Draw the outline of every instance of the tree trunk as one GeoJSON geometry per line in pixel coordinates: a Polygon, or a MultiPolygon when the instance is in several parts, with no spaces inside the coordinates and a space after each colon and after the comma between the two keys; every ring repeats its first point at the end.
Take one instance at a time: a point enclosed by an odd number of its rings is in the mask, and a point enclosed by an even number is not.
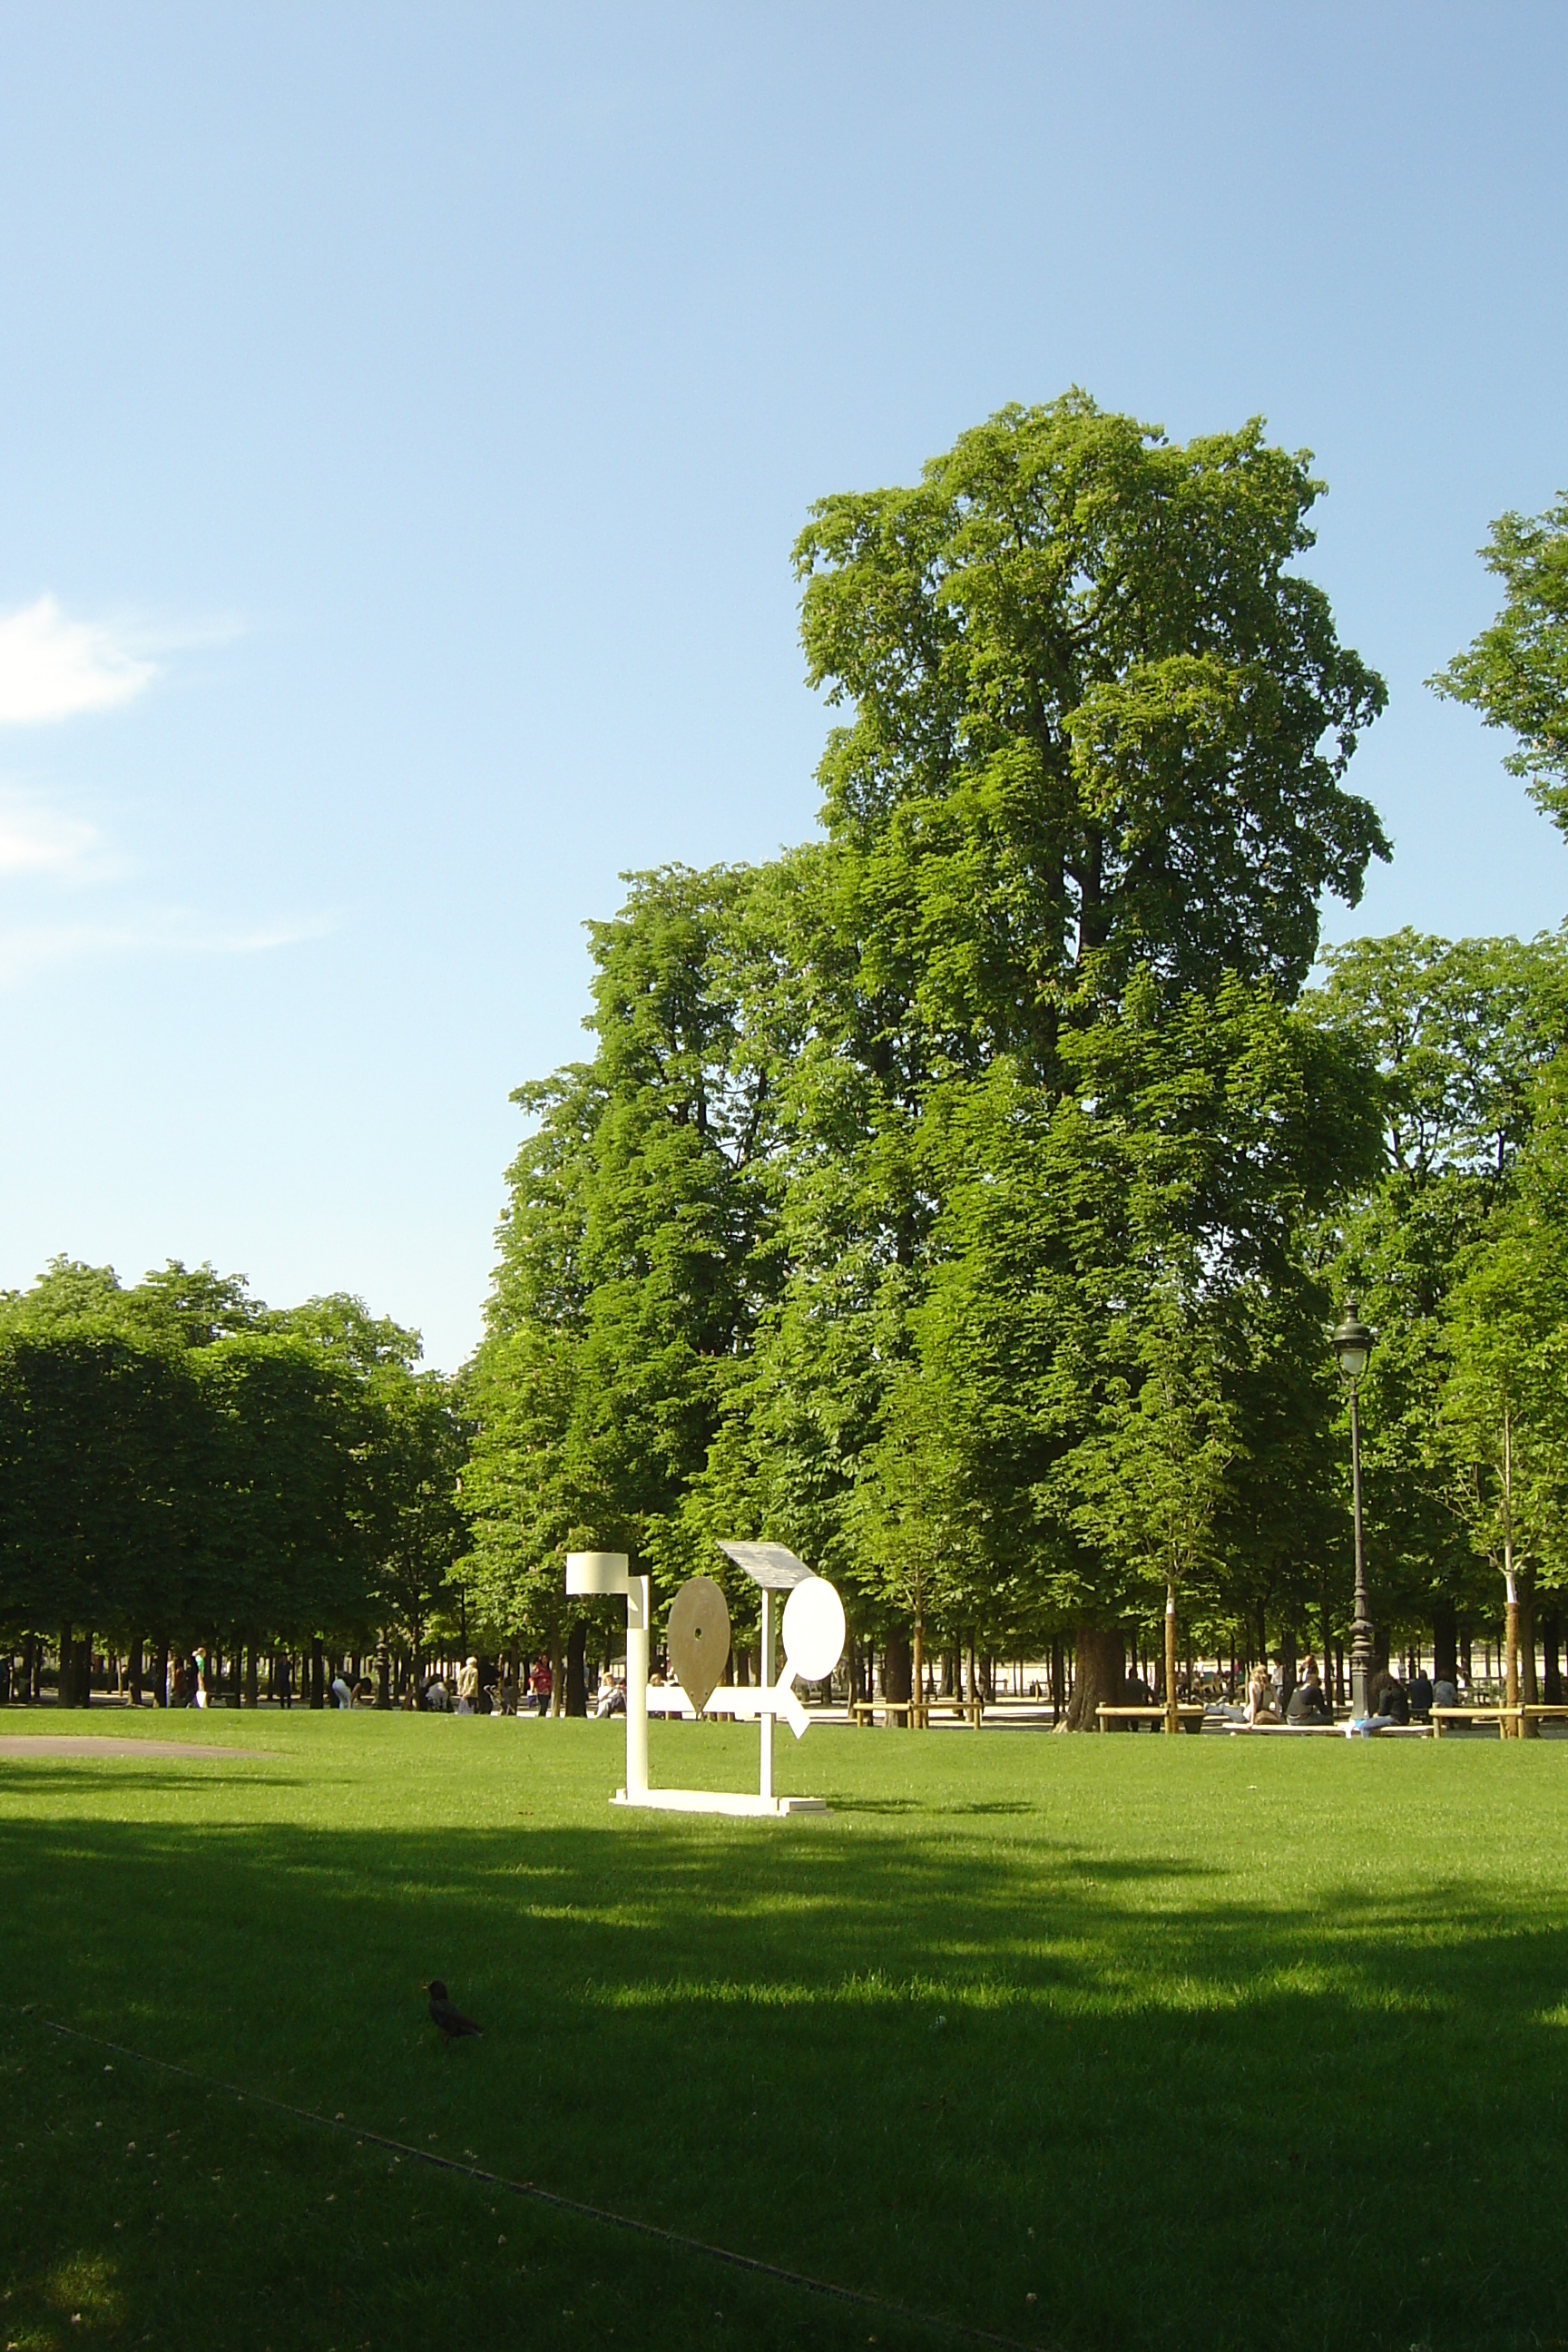
{"type": "MultiPolygon", "coordinates": [[[[1506,1593],[1505,1638],[1505,1704],[1511,1709],[1519,1705],[1519,1646],[1520,1626],[1519,1598],[1512,1542],[1511,1485],[1511,1423],[1510,1412],[1504,1409],[1503,1426],[1504,1565],[1506,1593]]],[[[1516,1727],[1511,1717],[1503,1726],[1505,1734],[1516,1727]]]]}
{"type": "MultiPolygon", "coordinates": [[[[923,1645],[923,1626],[918,1615],[913,1627],[911,1652],[911,1679],[910,1696],[918,1702],[925,1699],[923,1645]]],[[[911,1728],[918,1727],[918,1719],[912,1709],[909,1720],[911,1728]]]]}
{"type": "MultiPolygon", "coordinates": [[[[1511,1709],[1519,1705],[1519,1651],[1520,1614],[1516,1582],[1510,1573],[1508,1581],[1505,1617],[1505,1650],[1504,1704],[1511,1709]]],[[[1503,1736],[1510,1736],[1515,1727],[1513,1717],[1504,1719],[1503,1736]]]]}
{"type": "Polygon", "coordinates": [[[1066,1706],[1065,1665],[1063,1644],[1059,1634],[1054,1634],[1051,1641],[1049,1667],[1050,1691],[1053,1727],[1059,1721],[1066,1706]]]}
{"type": "Polygon", "coordinates": [[[586,1623],[580,1619],[571,1628],[568,1638],[565,1664],[564,1713],[569,1717],[582,1718],[586,1717],[587,1711],[584,1669],[587,1633],[586,1623]]]}
{"type": "Polygon", "coordinates": [[[1432,1621],[1434,1664],[1434,1680],[1447,1680],[1457,1685],[1458,1662],[1457,1611],[1451,1596],[1438,1593],[1433,1601],[1432,1621]]]}
{"type": "Polygon", "coordinates": [[[911,1697],[911,1654],[909,1635],[901,1627],[889,1632],[886,1639],[883,1671],[883,1696],[887,1699],[907,1701],[911,1697]]]}
{"type": "Polygon", "coordinates": [[[34,1633],[25,1634],[23,1646],[25,1695],[29,1704],[37,1704],[39,1696],[39,1679],[41,1661],[41,1644],[34,1633]]]}
{"type": "Polygon", "coordinates": [[[73,1706],[90,1708],[92,1675],[93,1637],[90,1629],[83,1633],[78,1644],[77,1660],[73,1679],[73,1706]]]}
{"type": "Polygon", "coordinates": [[[376,1652],[376,1690],[375,1707],[384,1712],[391,1706],[391,1660],[387,1637],[384,1629],[378,1637],[376,1652]]]}
{"type": "Polygon", "coordinates": [[[246,1648],[245,1705],[253,1710],[258,1706],[258,1663],[256,1644],[253,1640],[246,1648]]]}
{"type": "MultiPolygon", "coordinates": [[[[1536,1654],[1533,1570],[1528,1570],[1519,1578],[1519,1633],[1521,1703],[1527,1707],[1539,1704],[1536,1654]]],[[[1522,1736],[1531,1738],[1540,1737],[1540,1720],[1521,1718],[1520,1729],[1522,1736]]]]}
{"type": "Polygon", "coordinates": [[[1281,1630],[1280,1643],[1281,1680],[1281,1707],[1286,1706],[1297,1683],[1298,1649],[1295,1626],[1288,1622],[1281,1630]]]}
{"type": "Polygon", "coordinates": [[[132,1639],[130,1648],[128,1672],[131,1705],[138,1709],[142,1704],[143,1675],[143,1644],[142,1635],[137,1635],[132,1639]]]}
{"type": "Polygon", "coordinates": [[[1328,1578],[1325,1571],[1320,1579],[1320,1610],[1322,1685],[1331,1705],[1334,1703],[1335,1694],[1332,1668],[1332,1653],[1328,1578]]]}
{"type": "Polygon", "coordinates": [[[1543,1653],[1543,1672],[1542,1698],[1547,1705],[1562,1704],[1563,1685],[1560,1664],[1561,1620],[1558,1605],[1554,1602],[1540,1609],[1538,1621],[1543,1653]]]}
{"type": "Polygon", "coordinates": [[[1167,1734],[1179,1734],[1181,1727],[1176,1692],[1176,1661],[1177,1641],[1176,1589],[1173,1579],[1168,1580],[1164,1622],[1163,1664],[1165,1717],[1164,1729],[1167,1734]]]}
{"type": "Polygon", "coordinates": [[[1073,1693],[1065,1720],[1068,1731],[1099,1729],[1097,1709],[1100,1704],[1119,1705],[1124,1702],[1126,1677],[1124,1637],[1121,1629],[1107,1629],[1080,1624],[1075,1632],[1075,1670],[1073,1693]]]}
{"type": "Polygon", "coordinates": [[[318,1640],[311,1643],[309,1681],[310,1685],[309,1705],[311,1710],[320,1711],[324,1707],[325,1689],[322,1646],[318,1640]]]}
{"type": "Polygon", "coordinates": [[[58,1643],[59,1661],[57,1691],[57,1706],[61,1708],[70,1707],[74,1703],[74,1672],[76,1653],[74,1629],[68,1624],[62,1627],[58,1643]]]}
{"type": "Polygon", "coordinates": [[[169,1644],[166,1635],[160,1633],[156,1640],[153,1661],[153,1704],[155,1709],[166,1708],[168,1696],[169,1644]]]}

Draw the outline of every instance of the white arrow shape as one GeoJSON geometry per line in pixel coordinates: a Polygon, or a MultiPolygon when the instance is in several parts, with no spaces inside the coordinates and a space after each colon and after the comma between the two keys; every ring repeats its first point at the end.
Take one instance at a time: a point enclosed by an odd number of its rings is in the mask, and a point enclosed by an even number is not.
{"type": "Polygon", "coordinates": [[[711,1714],[730,1714],[739,1720],[752,1720],[770,1714],[787,1722],[798,1741],[808,1727],[810,1719],[793,1689],[794,1676],[787,1674],[773,1686],[725,1686],[715,1690],[707,1700],[705,1711],[711,1714]]]}

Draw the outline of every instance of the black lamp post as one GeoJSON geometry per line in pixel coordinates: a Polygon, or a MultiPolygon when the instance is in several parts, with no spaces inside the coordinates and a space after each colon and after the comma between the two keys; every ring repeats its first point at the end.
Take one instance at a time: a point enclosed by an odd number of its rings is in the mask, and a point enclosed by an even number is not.
{"type": "Polygon", "coordinates": [[[1355,1580],[1351,1664],[1352,1713],[1362,1719],[1368,1712],[1373,1631],[1368,1612],[1364,1557],[1357,1390],[1371,1353],[1374,1335],[1358,1318],[1356,1301],[1348,1300],[1346,1318],[1331,1338],[1340,1372],[1349,1389],[1352,1443],[1355,1580]]]}

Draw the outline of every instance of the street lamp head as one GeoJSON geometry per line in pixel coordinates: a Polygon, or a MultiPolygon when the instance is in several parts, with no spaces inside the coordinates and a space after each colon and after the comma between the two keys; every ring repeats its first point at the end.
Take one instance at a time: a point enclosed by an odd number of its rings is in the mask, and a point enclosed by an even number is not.
{"type": "Polygon", "coordinates": [[[1359,1319],[1356,1301],[1352,1299],[1347,1302],[1346,1318],[1333,1334],[1331,1342],[1342,1376],[1353,1386],[1365,1370],[1374,1337],[1370,1328],[1359,1319]]]}

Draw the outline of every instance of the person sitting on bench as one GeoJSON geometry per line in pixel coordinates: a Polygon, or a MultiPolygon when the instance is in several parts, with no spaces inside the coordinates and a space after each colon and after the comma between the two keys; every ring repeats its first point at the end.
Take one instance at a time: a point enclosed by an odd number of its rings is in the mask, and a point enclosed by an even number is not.
{"type": "Polygon", "coordinates": [[[1401,1727],[1408,1725],[1410,1718],[1409,1698],[1404,1684],[1385,1669],[1374,1679],[1370,1698],[1372,1717],[1401,1727]]]}
{"type": "Polygon", "coordinates": [[[1259,1722],[1279,1723],[1280,1718],[1277,1695],[1266,1666],[1260,1664],[1252,1673],[1245,1720],[1251,1726],[1259,1722]]]}
{"type": "Polygon", "coordinates": [[[1286,1714],[1286,1723],[1296,1726],[1332,1722],[1332,1711],[1322,1690],[1315,1663],[1309,1659],[1301,1681],[1291,1693],[1286,1714]]]}

